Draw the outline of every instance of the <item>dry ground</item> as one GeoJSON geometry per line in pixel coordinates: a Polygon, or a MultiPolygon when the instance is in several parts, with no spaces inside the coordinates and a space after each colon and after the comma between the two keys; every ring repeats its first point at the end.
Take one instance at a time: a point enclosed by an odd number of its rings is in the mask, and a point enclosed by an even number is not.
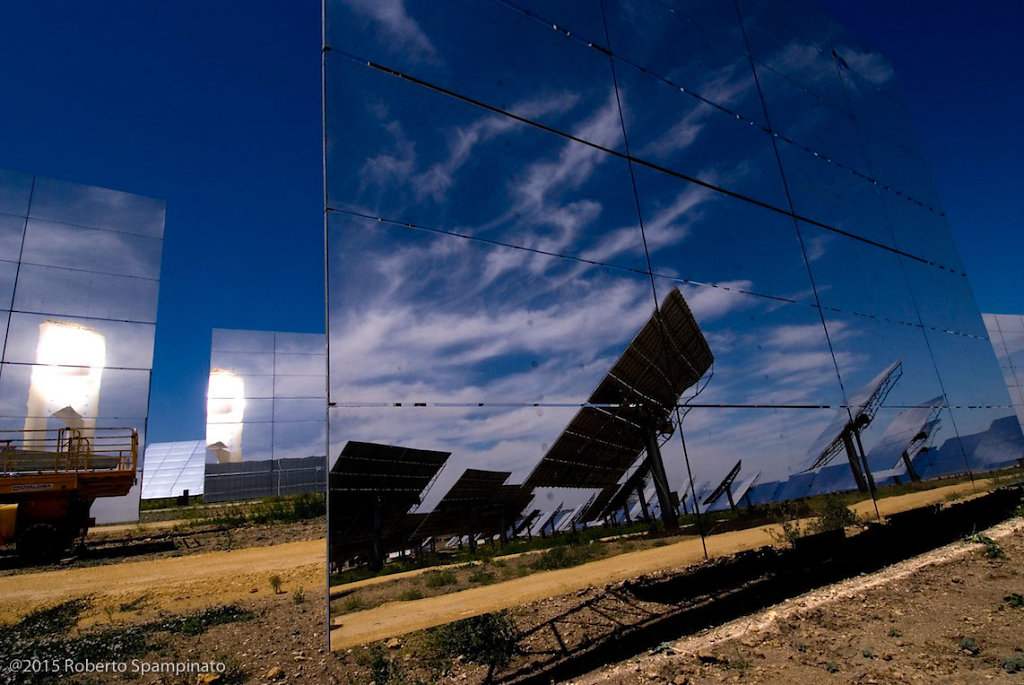
{"type": "Polygon", "coordinates": [[[855,578],[786,601],[768,610],[702,633],[662,645],[658,652],[604,667],[575,682],[581,685],[604,683],[703,683],[726,682],[763,683],[882,683],[905,682],[940,683],[1024,683],[1024,607],[1010,597],[1024,595],[1024,520],[1016,518],[987,531],[1003,551],[1006,558],[990,558],[985,545],[957,543],[895,565],[877,573],[855,578]]]}
{"type": "MultiPolygon", "coordinates": [[[[684,567],[705,559],[700,538],[686,538],[672,544],[594,561],[577,567],[539,573],[495,584],[427,598],[412,602],[391,602],[369,610],[344,614],[331,630],[331,649],[342,649],[439,625],[471,616],[500,610],[563,594],[573,593],[589,587],[600,586],[645,574],[684,567]]],[[[778,526],[735,531],[706,537],[708,555],[713,558],[729,555],[739,551],[773,544],[779,532],[778,526]]],[[[880,500],[877,505],[882,516],[943,501],[952,495],[972,493],[975,489],[968,483],[912,493],[880,500]]],[[[868,499],[851,507],[859,514],[874,518],[874,504],[868,499]]],[[[980,480],[977,485],[980,490],[989,484],[980,480]]]]}
{"type": "MultiPolygon", "coordinates": [[[[88,597],[88,607],[82,614],[76,632],[126,628],[181,612],[233,603],[253,613],[253,619],[211,627],[198,635],[161,634],[144,658],[159,660],[222,660],[231,663],[236,682],[369,682],[368,656],[375,652],[364,645],[331,653],[327,651],[324,580],[325,546],[323,539],[97,566],[45,570],[0,576],[0,622],[11,623],[31,611],[73,598],[88,597]],[[269,580],[272,575],[280,577],[281,593],[273,593],[269,580]]],[[[563,571],[548,572],[441,597],[385,605],[374,611],[347,614],[331,641],[337,645],[339,634],[352,645],[417,630],[461,617],[522,604],[536,614],[578,601],[579,593],[643,573],[645,569],[676,569],[703,558],[699,540],[682,540],[674,544],[613,557],[563,571]],[[393,622],[382,629],[381,617],[393,622]]],[[[965,607],[978,607],[967,614],[976,624],[1002,626],[990,600],[1001,592],[1023,592],[1017,572],[1024,555],[1019,533],[1006,547],[1010,556],[1001,568],[954,571],[959,578],[979,581],[952,585],[950,580],[916,589],[899,589],[919,576],[894,578],[889,593],[903,603],[892,608],[914,618],[901,630],[910,637],[914,625],[941,625],[948,634],[962,632],[963,616],[952,617],[943,604],[920,602],[918,595],[941,597],[943,592],[961,592],[965,607]]],[[[808,682],[830,675],[813,660],[830,651],[813,640],[848,627],[825,612],[799,619],[798,628],[808,627],[808,635],[794,637],[805,649],[781,666],[806,668],[815,675],[808,682]]],[[[691,678],[753,678],[755,673],[769,674],[772,658],[753,655],[759,662],[743,670],[722,666],[729,661],[703,666],[694,659],[676,668],[681,675],[693,665],[691,678]]],[[[882,515],[973,491],[965,484],[881,501],[882,515]]],[[[709,553],[722,556],[742,548],[764,544],[766,531],[753,529],[709,537],[709,553]]],[[[398,682],[432,682],[438,673],[418,668],[415,655],[400,645],[386,648],[389,662],[403,666],[398,682]]],[[[888,643],[872,634],[872,645],[846,645],[839,674],[853,673],[855,652],[872,647],[873,657],[861,656],[867,667],[884,660],[888,643]]],[[[980,633],[977,639],[983,650],[971,663],[992,665],[1009,646],[980,633]]],[[[479,682],[485,671],[466,663],[448,674],[479,682]]],[[[621,672],[624,683],[663,665],[656,659],[639,671],[621,672]]],[[[978,554],[950,556],[945,565],[978,561],[978,554]]],[[[195,682],[195,678],[184,678],[145,677],[140,682],[195,682]]],[[[1020,621],[1023,611],[1003,615],[1016,619],[1015,634],[1024,633],[1020,621]]],[[[865,513],[875,511],[869,502],[857,505],[865,513]]],[[[606,671],[594,677],[620,677],[616,671],[606,671]]],[[[995,666],[984,673],[1000,677],[995,666]]],[[[780,628],[778,643],[789,634],[780,628]]],[[[776,649],[773,642],[760,650],[776,649]]]]}

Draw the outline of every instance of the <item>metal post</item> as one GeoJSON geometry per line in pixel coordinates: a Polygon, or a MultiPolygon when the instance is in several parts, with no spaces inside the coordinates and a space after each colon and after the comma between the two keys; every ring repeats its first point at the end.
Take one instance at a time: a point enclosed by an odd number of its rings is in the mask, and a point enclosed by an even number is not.
{"type": "Polygon", "coordinates": [[[651,517],[648,508],[647,502],[642,489],[643,484],[641,483],[637,488],[637,493],[640,505],[641,505],[641,511],[644,521],[649,524],[651,521],[651,517]]]}
{"type": "Polygon", "coordinates": [[[672,504],[670,490],[667,482],[667,478],[658,443],[654,419],[650,418],[647,422],[647,443],[648,461],[661,511],[661,516],[666,531],[678,529],[678,516],[672,504]]]}
{"type": "Polygon", "coordinates": [[[914,468],[908,453],[905,451],[900,455],[906,467],[908,476],[912,482],[920,482],[921,479],[914,468]]]}
{"type": "Polygon", "coordinates": [[[852,430],[849,427],[843,431],[841,436],[848,458],[851,469],[859,491],[868,493],[869,489],[859,464],[859,458],[851,434],[852,430]]]}

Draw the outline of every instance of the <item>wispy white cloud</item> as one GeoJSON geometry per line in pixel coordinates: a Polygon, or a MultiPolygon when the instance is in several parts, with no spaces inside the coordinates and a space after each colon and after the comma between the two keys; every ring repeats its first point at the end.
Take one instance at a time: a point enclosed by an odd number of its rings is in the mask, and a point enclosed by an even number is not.
{"type": "Polygon", "coordinates": [[[386,38],[388,43],[394,43],[408,54],[422,53],[423,57],[432,57],[436,55],[436,49],[415,20],[409,15],[403,0],[346,0],[348,4],[355,12],[375,21],[381,29],[382,37],[386,38]]]}
{"type": "Polygon", "coordinates": [[[877,52],[849,46],[843,45],[837,47],[837,51],[849,67],[853,71],[869,82],[876,86],[884,85],[894,78],[895,73],[887,59],[877,52]]]}

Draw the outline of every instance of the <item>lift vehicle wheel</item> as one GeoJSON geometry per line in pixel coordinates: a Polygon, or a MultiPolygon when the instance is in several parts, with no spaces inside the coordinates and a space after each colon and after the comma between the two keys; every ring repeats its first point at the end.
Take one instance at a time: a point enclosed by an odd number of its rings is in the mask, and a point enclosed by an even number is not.
{"type": "Polygon", "coordinates": [[[16,546],[19,557],[26,563],[40,563],[53,561],[59,558],[66,548],[66,540],[55,525],[48,523],[36,523],[30,525],[22,532],[17,541],[16,546]]]}

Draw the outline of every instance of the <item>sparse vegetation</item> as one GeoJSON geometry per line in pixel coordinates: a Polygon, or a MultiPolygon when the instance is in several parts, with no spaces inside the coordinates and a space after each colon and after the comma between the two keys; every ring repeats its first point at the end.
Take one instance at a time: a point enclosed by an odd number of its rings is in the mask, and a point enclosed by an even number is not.
{"type": "Polygon", "coordinates": [[[825,670],[830,673],[837,673],[841,668],[834,662],[826,662],[825,670]]]}
{"type": "Polygon", "coordinates": [[[1024,672],[1024,656],[1013,656],[1002,661],[1001,666],[1005,672],[1012,674],[1024,672]]]}
{"type": "Polygon", "coordinates": [[[958,642],[959,649],[973,656],[977,656],[981,651],[976,639],[972,637],[962,637],[958,642]]]}
{"type": "Polygon", "coordinates": [[[143,594],[138,597],[128,602],[124,602],[119,605],[119,611],[124,612],[135,611],[142,608],[146,603],[148,599],[148,594],[143,594]]]}
{"type": "Polygon", "coordinates": [[[470,575],[468,579],[470,583],[474,583],[482,585],[492,584],[492,583],[496,582],[495,574],[491,572],[482,570],[477,570],[470,575]]]}
{"type": "Polygon", "coordinates": [[[806,530],[799,519],[801,512],[793,502],[783,502],[771,509],[769,513],[771,520],[778,524],[779,530],[769,528],[767,531],[775,543],[793,545],[797,539],[807,534],[806,530]]]}
{"type": "Polygon", "coordinates": [[[458,584],[458,579],[454,572],[447,570],[441,571],[429,571],[423,575],[425,585],[429,588],[438,588],[458,584]]]}
{"type": "Polygon", "coordinates": [[[869,659],[873,659],[875,655],[873,648],[869,646],[870,647],[865,647],[862,651],[862,657],[869,659]]]}
{"type": "Polygon", "coordinates": [[[533,570],[540,571],[560,569],[575,566],[589,561],[602,555],[604,551],[601,547],[591,544],[586,545],[562,545],[554,547],[540,554],[530,565],[533,570]]]}
{"type": "Polygon", "coordinates": [[[271,574],[268,579],[268,581],[274,594],[281,594],[282,581],[281,577],[277,574],[271,574]]]}
{"type": "Polygon", "coordinates": [[[199,507],[190,507],[176,512],[179,517],[186,520],[185,524],[179,524],[176,528],[212,525],[237,526],[249,524],[294,523],[315,519],[326,515],[326,501],[323,493],[304,493],[300,495],[268,497],[254,503],[199,507]]]}
{"type": "Polygon", "coordinates": [[[752,660],[742,657],[738,657],[734,658],[729,658],[724,660],[723,663],[724,667],[728,670],[732,670],[740,672],[745,672],[753,666],[752,660]]]}
{"type": "Polygon", "coordinates": [[[860,525],[862,522],[859,516],[848,507],[845,498],[835,494],[828,494],[821,499],[817,515],[808,525],[809,533],[820,533],[860,525]]]}
{"type": "Polygon", "coordinates": [[[304,590],[301,586],[292,591],[292,602],[297,605],[303,604],[305,600],[305,594],[304,590]]]}
{"type": "Polygon", "coordinates": [[[508,665],[519,650],[518,646],[519,630],[507,612],[503,611],[474,617],[455,622],[429,631],[428,636],[429,645],[433,652],[443,660],[450,661],[460,656],[467,661],[488,666],[491,671],[508,665]]]}
{"type": "Polygon", "coordinates": [[[1012,607],[1024,607],[1024,595],[1017,593],[1012,593],[1004,598],[1004,601],[1012,607]]]}
{"type": "MultiPolygon", "coordinates": [[[[174,634],[198,635],[206,631],[210,626],[254,618],[253,614],[232,604],[159,620],[136,626],[106,627],[74,635],[72,631],[81,613],[90,606],[87,598],[79,598],[31,613],[14,625],[5,626],[0,633],[0,653],[7,659],[35,659],[45,661],[71,662],[98,661],[127,661],[154,649],[149,636],[156,631],[174,634]]],[[[0,673],[0,683],[43,683],[52,681],[53,673],[12,672],[4,668],[0,673]]]]}
{"type": "Polygon", "coordinates": [[[391,682],[396,670],[391,659],[387,657],[385,649],[379,644],[375,644],[360,652],[356,658],[356,663],[370,671],[370,678],[377,685],[386,685],[391,682]]]}
{"type": "Polygon", "coordinates": [[[174,634],[199,635],[205,632],[212,626],[254,619],[256,615],[234,604],[229,604],[196,611],[146,624],[144,627],[174,634]]]}
{"type": "Polygon", "coordinates": [[[967,538],[966,542],[977,544],[982,544],[985,546],[984,553],[987,558],[992,559],[1002,559],[1006,558],[1006,554],[999,544],[992,538],[980,533],[975,533],[967,538]]]}
{"type": "Polygon", "coordinates": [[[348,596],[342,606],[345,612],[350,612],[357,611],[363,609],[365,605],[362,599],[358,596],[348,596]]]}
{"type": "Polygon", "coordinates": [[[402,592],[398,597],[398,601],[413,601],[421,599],[424,597],[423,592],[416,588],[411,588],[402,592]]]}
{"type": "Polygon", "coordinates": [[[903,635],[902,631],[896,628],[889,629],[888,636],[890,637],[899,638],[903,635]]]}

